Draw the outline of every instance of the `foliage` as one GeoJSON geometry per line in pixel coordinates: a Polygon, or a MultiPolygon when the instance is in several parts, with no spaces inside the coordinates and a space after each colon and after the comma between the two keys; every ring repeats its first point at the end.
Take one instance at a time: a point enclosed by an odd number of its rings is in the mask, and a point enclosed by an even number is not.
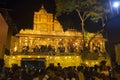
{"type": "MultiPolygon", "coordinates": [[[[94,22],[98,22],[101,18],[102,22],[103,27],[104,26],[104,22],[106,18],[105,16],[107,15],[105,14],[109,12],[109,9],[107,9],[106,4],[107,1],[99,0],[56,0],[56,16],[59,16],[65,13],[66,14],[70,14],[70,13],[75,11],[75,13],[76,11],[78,15],[80,20],[81,20],[81,24],[83,37],[83,49],[85,48],[85,40],[84,38],[88,38],[85,36],[87,36],[85,28],[85,21],[88,19],[92,20],[94,22]]],[[[88,44],[88,46],[91,40],[92,42],[92,39],[96,36],[96,33],[94,37],[93,35],[93,38],[89,39],[88,44]]],[[[98,31],[97,34],[100,33],[101,33],[102,29],[99,33],[98,31]]]]}
{"type": "Polygon", "coordinates": [[[57,11],[56,15],[59,16],[63,13],[68,13],[68,14],[72,12],[72,11],[76,11],[79,12],[81,17],[80,18],[85,21],[88,17],[89,18],[93,21],[97,22],[100,18],[103,18],[104,13],[108,12],[108,11],[103,4],[101,0],[56,0],[56,11],[57,11]]]}
{"type": "Polygon", "coordinates": [[[1,59],[0,57],[0,70],[4,65],[4,59],[1,59]]]}

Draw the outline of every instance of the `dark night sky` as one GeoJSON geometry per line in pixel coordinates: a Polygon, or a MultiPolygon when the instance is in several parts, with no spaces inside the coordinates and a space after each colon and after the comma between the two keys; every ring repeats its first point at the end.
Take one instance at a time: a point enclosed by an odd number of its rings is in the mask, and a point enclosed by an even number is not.
{"type": "MultiPolygon", "coordinates": [[[[45,8],[47,11],[47,12],[55,14],[55,1],[53,0],[3,0],[5,3],[6,1],[6,3],[5,7],[9,9],[11,9],[11,11],[9,11],[10,14],[13,20],[13,22],[17,24],[18,28],[19,31],[22,28],[33,28],[33,17],[34,11],[38,11],[41,7],[42,3],[43,4],[45,8]]],[[[69,15],[63,15],[63,16],[58,18],[60,22],[63,26],[65,30],[69,28],[74,28],[80,30],[81,30],[81,26],[80,28],[81,25],[80,20],[77,14],[75,13],[73,13],[69,15]]],[[[100,27],[100,25],[98,24],[94,24],[91,22],[87,22],[86,29],[92,32],[93,32],[99,29],[100,27]],[[95,27],[96,26],[98,27],[95,27]]]]}
{"type": "Polygon", "coordinates": [[[42,3],[43,4],[47,11],[51,13],[54,13],[55,15],[55,5],[54,0],[10,0],[8,1],[7,2],[7,7],[10,9],[12,9],[12,11],[10,11],[10,14],[13,20],[13,22],[15,22],[19,27],[24,28],[32,28],[33,24],[33,17],[34,11],[38,11],[41,7],[42,3]]]}
{"type": "Polygon", "coordinates": [[[108,40],[112,43],[120,43],[120,15],[116,16],[109,21],[106,25],[105,28],[106,33],[107,31],[107,36],[108,40]]]}
{"type": "MultiPolygon", "coordinates": [[[[34,11],[38,11],[40,8],[42,4],[43,4],[45,8],[47,11],[47,12],[55,14],[55,1],[53,0],[0,0],[0,9],[2,4],[3,9],[4,8],[11,9],[11,11],[9,11],[10,14],[13,20],[13,22],[17,24],[18,28],[19,31],[22,28],[33,28],[33,15],[34,11]],[[7,3],[4,3],[5,2],[7,3]]],[[[80,24],[81,25],[78,15],[76,13],[72,13],[72,14],[65,16],[67,15],[63,15],[63,16],[58,18],[62,25],[63,25],[64,29],[73,28],[80,30],[81,28],[80,24]]],[[[120,39],[119,35],[120,31],[119,32],[120,29],[118,29],[120,24],[119,23],[120,19],[117,24],[119,25],[113,24],[111,23],[115,22],[114,23],[117,21],[109,22],[109,25],[107,25],[107,30],[109,34],[110,35],[108,35],[111,40],[111,41],[115,41],[120,40],[120,39]],[[116,28],[113,26],[116,25],[116,28]]],[[[101,26],[100,24],[102,23],[96,23],[96,24],[90,21],[87,21],[86,25],[85,25],[87,30],[91,32],[93,32],[97,30],[100,30],[101,26]]]]}

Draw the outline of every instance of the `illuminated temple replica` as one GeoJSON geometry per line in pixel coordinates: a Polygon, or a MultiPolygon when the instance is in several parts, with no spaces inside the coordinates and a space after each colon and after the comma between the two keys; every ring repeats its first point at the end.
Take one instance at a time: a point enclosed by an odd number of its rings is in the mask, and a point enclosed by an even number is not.
{"type": "MultiPolygon", "coordinates": [[[[83,60],[82,57],[82,41],[83,43],[82,35],[81,33],[74,29],[69,29],[66,31],[64,31],[62,26],[55,16],[53,16],[53,14],[47,12],[43,6],[42,6],[40,10],[39,11],[34,13],[33,25],[33,29],[21,29],[19,33],[12,37],[10,55],[6,55],[4,56],[5,60],[5,66],[11,67],[13,63],[14,64],[18,64],[16,65],[21,66],[28,67],[26,66],[28,65],[24,66],[25,61],[39,61],[41,64],[38,66],[45,64],[45,66],[47,66],[51,63],[54,63],[54,65],[58,65],[56,64],[59,63],[64,67],[71,66],[78,66],[84,63],[85,64],[91,66],[92,66],[95,64],[99,64],[99,62],[105,58],[101,58],[96,60],[83,60]]],[[[99,48],[99,51],[102,53],[106,52],[105,51],[105,45],[104,47],[105,40],[102,36],[101,34],[99,35],[98,35],[91,41],[90,45],[90,49],[91,51],[95,51],[95,49],[99,48]]],[[[94,36],[94,34],[93,33],[89,33],[88,37],[85,38],[85,40],[89,39],[89,38],[94,36]]],[[[109,61],[108,64],[110,64],[109,61]]]]}

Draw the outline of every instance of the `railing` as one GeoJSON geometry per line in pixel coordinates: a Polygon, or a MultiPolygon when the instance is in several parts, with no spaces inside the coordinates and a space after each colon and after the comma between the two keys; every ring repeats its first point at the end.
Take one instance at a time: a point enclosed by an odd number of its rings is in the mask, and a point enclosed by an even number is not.
{"type": "Polygon", "coordinates": [[[73,56],[71,55],[81,55],[81,53],[77,52],[70,52],[72,53],[68,52],[59,53],[57,52],[14,52],[10,54],[13,55],[43,55],[50,56],[48,55],[52,56],[50,55],[56,56],[54,55],[59,55],[64,56],[69,55],[73,56]]]}
{"type": "Polygon", "coordinates": [[[83,59],[96,60],[101,57],[105,58],[110,56],[104,54],[107,54],[105,53],[100,53],[89,52],[85,53],[75,52],[65,52],[61,53],[55,52],[13,52],[15,53],[11,53],[11,55],[33,55],[37,56],[35,55],[42,56],[81,56],[82,60],[83,59]],[[99,54],[100,54],[102,55],[100,56],[99,54]]]}

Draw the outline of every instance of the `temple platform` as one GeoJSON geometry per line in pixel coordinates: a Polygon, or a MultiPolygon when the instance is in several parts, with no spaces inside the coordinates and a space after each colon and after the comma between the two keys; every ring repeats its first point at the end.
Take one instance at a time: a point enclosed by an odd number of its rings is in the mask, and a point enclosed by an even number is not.
{"type": "MultiPolygon", "coordinates": [[[[55,65],[56,67],[58,62],[59,63],[60,63],[62,67],[75,66],[83,65],[90,66],[99,65],[100,62],[104,60],[107,62],[106,65],[111,65],[110,59],[107,55],[106,57],[102,56],[96,56],[96,52],[95,54],[91,54],[91,53],[84,58],[83,55],[84,54],[76,53],[63,53],[59,54],[59,53],[54,54],[48,53],[17,53],[10,55],[6,55],[4,56],[5,64],[6,67],[12,67],[13,64],[16,64],[21,67],[24,65],[21,63],[26,61],[27,62],[32,61],[30,62],[34,62],[38,61],[36,62],[40,63],[42,62],[46,67],[50,65],[48,64],[52,64],[51,63],[55,65]],[[98,58],[95,58],[96,57],[98,58]]],[[[40,67],[40,64],[39,65],[40,67]]],[[[24,66],[25,68],[25,65],[24,66]]]]}

